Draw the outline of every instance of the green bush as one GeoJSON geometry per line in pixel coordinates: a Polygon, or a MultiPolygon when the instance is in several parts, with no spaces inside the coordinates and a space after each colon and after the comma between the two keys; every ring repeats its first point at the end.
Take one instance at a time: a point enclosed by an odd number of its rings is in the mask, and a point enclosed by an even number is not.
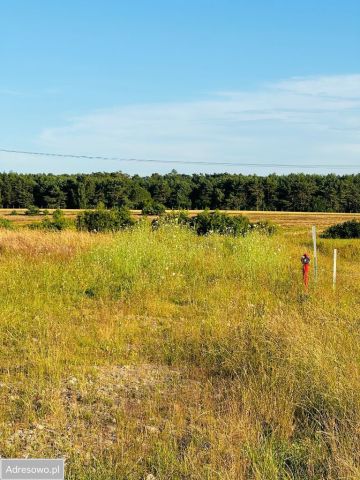
{"type": "Polygon", "coordinates": [[[152,201],[152,202],[145,204],[143,208],[142,209],[142,214],[145,215],[160,215],[164,213],[165,211],[165,207],[162,203],[152,201]]]}
{"type": "Polygon", "coordinates": [[[40,211],[41,210],[37,207],[33,205],[31,207],[30,205],[26,211],[25,210],[25,215],[34,216],[39,215],[40,211]]]}
{"type": "Polygon", "coordinates": [[[270,221],[266,220],[262,221],[256,222],[250,224],[251,231],[256,231],[262,234],[266,235],[271,236],[275,234],[279,231],[279,227],[275,224],[270,221]]]}
{"type": "Polygon", "coordinates": [[[268,221],[264,221],[251,223],[247,217],[240,215],[234,217],[218,211],[212,212],[206,210],[191,218],[186,211],[172,212],[162,215],[152,221],[152,228],[156,229],[165,225],[174,225],[187,226],[195,230],[198,235],[205,235],[213,233],[217,233],[222,235],[243,236],[254,231],[270,236],[278,232],[278,226],[268,221]]]}
{"type": "Polygon", "coordinates": [[[343,239],[360,239],[360,221],[352,220],[342,223],[331,226],[325,230],[321,236],[322,238],[343,239]]]}
{"type": "Polygon", "coordinates": [[[53,220],[43,219],[43,223],[47,220],[49,224],[49,228],[52,230],[63,230],[69,228],[71,225],[71,221],[65,218],[63,211],[59,209],[57,209],[52,213],[53,220]]]}
{"type": "Polygon", "coordinates": [[[119,230],[133,225],[134,221],[131,217],[129,209],[125,207],[108,210],[103,209],[99,209],[92,211],[85,211],[77,216],[76,226],[79,231],[100,232],[118,231],[119,230]]]}
{"type": "Polygon", "coordinates": [[[177,212],[170,212],[159,216],[159,218],[152,220],[152,227],[154,230],[166,225],[185,226],[189,226],[191,220],[189,216],[187,211],[181,211],[177,212]]]}
{"type": "Polygon", "coordinates": [[[29,225],[29,228],[33,230],[42,230],[57,231],[61,231],[71,227],[71,225],[74,223],[69,220],[65,218],[63,211],[59,209],[56,209],[51,216],[54,218],[50,219],[49,217],[44,218],[41,222],[34,223],[29,225]]]}
{"type": "Polygon", "coordinates": [[[13,224],[10,220],[3,218],[0,217],[0,229],[5,229],[10,230],[14,229],[14,225],[13,224]]]}
{"type": "Polygon", "coordinates": [[[205,210],[205,211],[192,218],[190,221],[190,226],[196,231],[198,235],[204,235],[214,233],[238,236],[245,236],[249,231],[250,227],[250,223],[248,218],[244,216],[230,216],[218,211],[211,213],[205,210]]]}
{"type": "Polygon", "coordinates": [[[16,210],[12,210],[9,215],[14,216],[18,215],[18,212],[16,210]]]}

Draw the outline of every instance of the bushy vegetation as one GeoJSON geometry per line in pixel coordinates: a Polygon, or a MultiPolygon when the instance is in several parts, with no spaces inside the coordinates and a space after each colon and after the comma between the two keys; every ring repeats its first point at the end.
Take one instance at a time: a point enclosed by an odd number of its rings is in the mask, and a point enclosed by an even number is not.
{"type": "Polygon", "coordinates": [[[250,228],[252,232],[256,231],[270,236],[275,234],[279,232],[279,226],[272,222],[267,220],[262,220],[264,221],[253,222],[250,224],[250,228]]]}
{"type": "Polygon", "coordinates": [[[77,216],[76,224],[78,231],[99,232],[114,232],[133,225],[134,221],[131,217],[129,209],[123,207],[119,208],[116,208],[109,210],[102,208],[92,211],[87,211],[83,212],[77,216]]]}
{"type": "Polygon", "coordinates": [[[123,206],[136,209],[140,209],[154,202],[164,205],[169,209],[271,210],[284,211],[360,212],[360,175],[310,175],[300,174],[259,176],[236,174],[204,174],[185,175],[174,172],[164,175],[154,174],[148,177],[130,176],[120,172],[112,173],[98,173],[75,175],[22,174],[12,173],[0,173],[0,208],[28,208],[31,204],[41,208],[51,208],[88,209],[95,208],[102,201],[107,209],[123,206]]]}
{"type": "Polygon", "coordinates": [[[145,215],[160,215],[164,213],[165,211],[165,206],[162,204],[158,202],[153,201],[148,203],[142,208],[142,214],[145,215]]]}
{"type": "Polygon", "coordinates": [[[31,207],[30,205],[26,211],[25,210],[25,215],[34,216],[36,216],[40,214],[40,210],[37,206],[31,205],[31,207]]]}
{"type": "Polygon", "coordinates": [[[214,234],[237,236],[244,236],[251,232],[257,231],[259,233],[270,235],[275,234],[278,230],[277,226],[270,222],[266,221],[251,223],[247,217],[242,215],[230,215],[219,211],[211,212],[206,210],[191,218],[186,211],[176,212],[172,212],[162,215],[158,219],[154,219],[152,223],[153,229],[157,229],[162,226],[171,225],[185,226],[190,228],[195,231],[198,235],[207,235],[214,234]]]}
{"type": "Polygon", "coordinates": [[[356,239],[360,239],[360,221],[354,220],[349,221],[338,224],[331,226],[324,231],[322,235],[323,238],[356,239]]]}
{"type": "Polygon", "coordinates": [[[4,229],[11,230],[14,228],[12,222],[10,220],[0,217],[0,229],[4,229]]]}
{"type": "Polygon", "coordinates": [[[245,236],[249,231],[250,227],[250,223],[247,217],[243,216],[230,216],[217,211],[213,212],[205,211],[190,219],[190,225],[195,230],[198,235],[205,235],[214,233],[223,234],[221,235],[245,236]]]}
{"type": "MultiPolygon", "coordinates": [[[[1,315],[0,332],[4,348],[0,349],[0,402],[0,452],[3,457],[66,457],[67,479],[138,480],[146,479],[231,480],[326,480],[355,479],[360,477],[360,357],[358,264],[340,255],[337,292],[331,286],[332,249],[321,249],[318,283],[311,281],[308,296],[304,296],[299,258],[309,238],[301,235],[266,237],[255,234],[249,236],[196,236],[187,228],[168,227],[152,231],[145,222],[140,228],[124,230],[115,235],[98,235],[69,231],[45,235],[37,231],[3,232],[0,241],[0,303],[1,315]]],[[[341,249],[342,241],[322,239],[321,244],[341,249]]],[[[347,248],[359,249],[357,242],[346,242],[347,248]]]]}
{"type": "Polygon", "coordinates": [[[75,224],[70,220],[65,218],[63,211],[57,208],[53,213],[51,219],[47,214],[41,222],[33,223],[29,225],[29,228],[33,230],[61,231],[70,228],[75,224]]]}
{"type": "Polygon", "coordinates": [[[189,212],[182,210],[184,211],[174,211],[165,213],[161,215],[157,218],[152,220],[152,225],[153,231],[161,227],[168,226],[182,226],[186,227],[190,225],[190,221],[189,212]]]}

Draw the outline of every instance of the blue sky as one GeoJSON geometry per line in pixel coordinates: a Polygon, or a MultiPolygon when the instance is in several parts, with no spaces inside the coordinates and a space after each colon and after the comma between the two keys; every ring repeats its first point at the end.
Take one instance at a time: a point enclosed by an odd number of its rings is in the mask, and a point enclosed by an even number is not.
{"type": "MultiPolygon", "coordinates": [[[[295,164],[289,168],[188,165],[173,165],[180,173],[225,171],[264,174],[272,172],[286,173],[290,171],[354,173],[360,171],[360,70],[359,57],[360,35],[360,4],[357,0],[249,1],[174,0],[102,1],[64,0],[57,2],[34,0],[1,0],[0,9],[0,148],[136,158],[237,163],[295,164]],[[331,167],[311,169],[314,164],[325,164],[331,167]],[[345,165],[354,165],[349,169],[338,168],[345,165]]],[[[128,173],[148,174],[155,171],[165,173],[171,169],[170,165],[98,160],[59,159],[0,153],[0,170],[30,172],[80,172],[121,170],[128,173]]]]}

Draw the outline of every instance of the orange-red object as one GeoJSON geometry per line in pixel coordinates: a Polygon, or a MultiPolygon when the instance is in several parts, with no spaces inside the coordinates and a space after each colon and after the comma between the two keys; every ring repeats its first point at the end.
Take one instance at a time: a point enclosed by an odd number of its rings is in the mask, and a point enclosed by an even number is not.
{"type": "Polygon", "coordinates": [[[303,267],[303,278],[305,287],[308,288],[309,282],[309,264],[304,264],[303,267]]]}
{"type": "Polygon", "coordinates": [[[303,266],[303,279],[306,290],[307,289],[309,284],[309,278],[310,262],[310,258],[308,254],[306,253],[305,252],[301,258],[301,262],[303,266]]]}

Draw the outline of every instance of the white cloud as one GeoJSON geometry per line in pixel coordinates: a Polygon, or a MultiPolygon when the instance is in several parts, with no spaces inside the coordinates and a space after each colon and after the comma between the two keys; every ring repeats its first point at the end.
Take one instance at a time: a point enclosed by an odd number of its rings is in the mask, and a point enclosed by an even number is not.
{"type": "Polygon", "coordinates": [[[314,96],[342,98],[356,98],[358,101],[360,97],[360,74],[354,74],[352,75],[344,75],[324,76],[312,77],[308,78],[304,77],[295,77],[289,80],[283,81],[275,84],[275,88],[282,90],[286,90],[297,94],[314,96]]]}
{"type": "MultiPolygon", "coordinates": [[[[293,78],[265,86],[254,91],[220,92],[200,101],[133,105],[92,112],[87,115],[69,119],[65,126],[43,129],[37,141],[38,147],[55,151],[85,154],[180,160],[272,163],[301,163],[305,168],[312,163],[360,163],[354,153],[358,153],[357,147],[360,141],[360,75],[345,75],[302,78],[293,78]]],[[[138,167],[124,164],[121,169],[131,172],[138,171],[138,167]]],[[[109,169],[115,166],[97,164],[96,169],[109,169]]],[[[185,170],[194,171],[194,166],[185,170]]],[[[178,170],[185,171],[179,164],[178,170]]],[[[163,172],[169,167],[162,167],[163,172]]]]}

